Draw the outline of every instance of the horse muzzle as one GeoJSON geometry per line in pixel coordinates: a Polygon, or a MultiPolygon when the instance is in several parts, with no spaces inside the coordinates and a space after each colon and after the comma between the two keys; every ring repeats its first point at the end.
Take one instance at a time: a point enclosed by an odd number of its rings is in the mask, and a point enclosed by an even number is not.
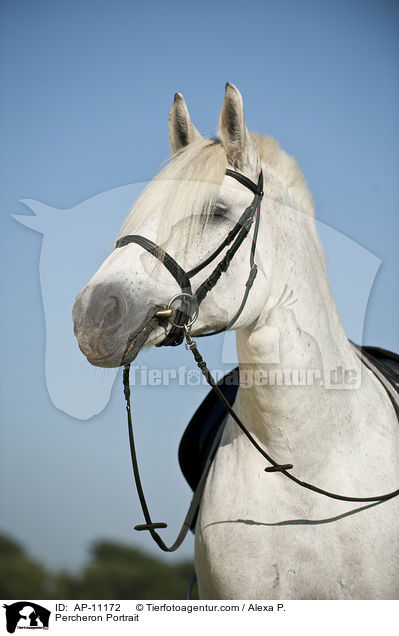
{"type": "Polygon", "coordinates": [[[134,359],[152,331],[160,324],[159,319],[153,317],[157,308],[147,308],[146,312],[137,312],[117,285],[108,285],[103,283],[95,286],[87,286],[77,297],[72,311],[74,326],[74,331],[79,347],[90,363],[95,366],[110,368],[120,366],[134,359]]]}

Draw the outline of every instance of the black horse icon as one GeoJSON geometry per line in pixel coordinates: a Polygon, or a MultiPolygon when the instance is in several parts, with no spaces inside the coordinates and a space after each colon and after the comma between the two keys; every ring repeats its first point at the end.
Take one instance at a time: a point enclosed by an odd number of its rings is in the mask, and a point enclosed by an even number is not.
{"type": "Polygon", "coordinates": [[[10,633],[14,633],[18,623],[22,620],[25,626],[28,624],[24,621],[29,621],[29,626],[48,629],[49,619],[51,612],[45,608],[35,603],[28,601],[20,601],[10,605],[4,604],[3,606],[6,610],[6,621],[7,631],[10,633]],[[41,624],[38,623],[39,620],[41,624]]]}

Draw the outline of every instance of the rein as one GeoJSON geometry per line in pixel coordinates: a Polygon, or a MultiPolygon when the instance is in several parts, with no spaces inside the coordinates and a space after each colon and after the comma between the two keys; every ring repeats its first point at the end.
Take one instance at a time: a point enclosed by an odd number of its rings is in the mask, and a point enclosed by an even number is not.
{"type": "MultiPolygon", "coordinates": [[[[191,351],[200,370],[222,404],[254,447],[270,465],[265,468],[265,472],[280,472],[290,480],[304,488],[333,499],[350,502],[384,502],[399,495],[399,489],[386,494],[367,497],[351,497],[333,493],[301,480],[288,471],[293,468],[292,464],[280,464],[267,453],[258,443],[235,412],[217,384],[198,350],[196,342],[190,335],[190,328],[197,318],[200,304],[217,283],[222,273],[227,271],[232,259],[248,234],[254,221],[255,223],[250,254],[250,271],[242,301],[236,313],[226,326],[221,329],[203,334],[197,337],[210,336],[229,329],[236,321],[244,309],[249,294],[257,273],[255,255],[260,219],[260,207],[263,194],[263,175],[261,170],[257,184],[238,172],[228,169],[225,174],[234,178],[254,193],[254,199],[241,216],[239,220],[216,250],[198,266],[187,272],[163,249],[148,239],[139,235],[128,235],[119,239],[116,244],[116,249],[135,242],[162,262],[181,288],[181,292],[172,298],[167,308],[155,313],[168,318],[172,328],[163,341],[157,346],[177,346],[185,339],[186,349],[191,351]],[[193,294],[190,279],[207,266],[232,242],[225,255],[210,275],[193,294]],[[172,304],[182,298],[182,308],[175,310],[174,321],[169,318],[173,313],[172,304]]],[[[156,530],[166,528],[168,524],[161,522],[153,522],[145,498],[140,477],[134,438],[131,411],[129,373],[131,364],[125,364],[123,372],[123,383],[126,406],[130,449],[134,478],[144,518],[146,523],[134,526],[137,531],[149,531],[153,539],[162,550],[168,552],[174,551],[181,545],[191,526],[198,511],[206,480],[223,432],[222,425],[213,443],[202,474],[182,526],[174,543],[168,548],[156,530]]]]}

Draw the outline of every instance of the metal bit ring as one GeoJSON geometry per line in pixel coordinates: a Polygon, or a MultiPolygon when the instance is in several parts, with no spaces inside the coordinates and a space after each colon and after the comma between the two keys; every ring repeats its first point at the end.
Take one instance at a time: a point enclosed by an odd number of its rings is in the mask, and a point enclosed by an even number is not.
{"type": "MultiPolygon", "coordinates": [[[[184,329],[185,327],[190,328],[198,318],[198,308],[196,308],[194,313],[191,318],[189,322],[185,323],[185,325],[180,325],[174,322],[169,317],[168,320],[174,327],[184,329]]],[[[179,293],[172,298],[168,304],[167,309],[172,309],[172,304],[178,299],[185,297],[190,298],[192,301],[194,298],[194,296],[188,293],[179,293]]]]}

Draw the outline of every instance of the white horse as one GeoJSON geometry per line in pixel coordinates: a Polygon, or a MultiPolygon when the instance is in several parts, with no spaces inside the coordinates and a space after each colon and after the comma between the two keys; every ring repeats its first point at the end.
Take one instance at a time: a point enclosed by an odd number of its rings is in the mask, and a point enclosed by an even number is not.
{"type": "MultiPolygon", "coordinates": [[[[295,160],[287,155],[272,138],[247,132],[241,95],[233,85],[228,83],[219,121],[219,139],[203,139],[192,123],[183,97],[177,93],[168,119],[172,159],[142,193],[124,224],[120,235],[139,233],[160,244],[188,271],[213,253],[251,201],[254,194],[226,173],[227,166],[257,182],[261,169],[265,180],[256,255],[258,273],[242,313],[235,325],[240,372],[247,382],[239,388],[234,408],[258,443],[280,463],[293,463],[292,473],[302,480],[339,494],[366,498],[395,490],[399,485],[399,434],[397,417],[383,386],[365,366],[360,369],[357,355],[345,334],[331,293],[321,246],[315,228],[312,198],[295,160]]],[[[360,504],[334,500],[300,487],[279,472],[265,473],[265,461],[230,417],[208,477],[196,526],[195,563],[201,599],[399,599],[399,568],[398,497],[382,503],[360,504]]],[[[113,251],[77,298],[74,309],[75,330],[81,350],[95,366],[113,367],[132,360],[141,348],[162,343],[167,326],[150,322],[156,310],[165,306],[180,289],[168,271],[136,243],[113,251]],[[124,356],[129,339],[128,361],[124,356]]],[[[248,275],[248,259],[251,237],[246,238],[227,270],[204,300],[191,333],[193,337],[212,329],[224,328],[240,305],[248,275]]],[[[214,262],[192,279],[195,287],[205,280],[214,267],[214,262]]]]}

